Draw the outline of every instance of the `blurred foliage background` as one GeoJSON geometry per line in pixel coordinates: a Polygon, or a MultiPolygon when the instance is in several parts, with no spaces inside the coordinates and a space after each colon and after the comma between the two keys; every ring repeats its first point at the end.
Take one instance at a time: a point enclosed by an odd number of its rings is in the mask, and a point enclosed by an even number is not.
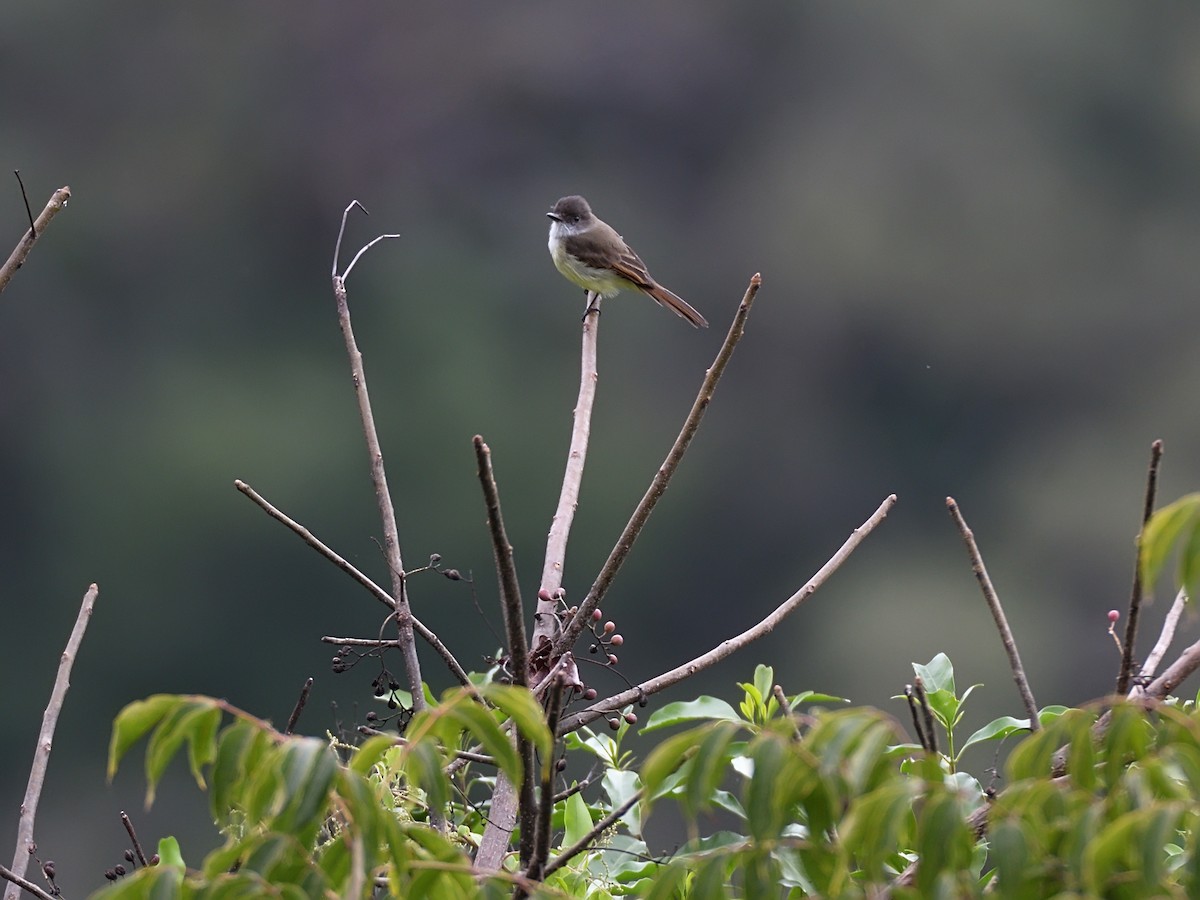
{"type": "MultiPolygon", "coordinates": [[[[762,660],[791,692],[811,687],[907,715],[895,700],[916,662],[947,651],[964,685],[979,681],[967,726],[1021,709],[998,641],[943,501],[955,495],[981,543],[1041,704],[1082,702],[1111,690],[1117,662],[1104,613],[1127,602],[1150,441],[1164,438],[1163,502],[1200,485],[1196,289],[1200,276],[1200,10],[1190,5],[631,4],[82,4],[45,0],[0,8],[0,164],[23,174],[36,210],[61,183],[75,194],[0,300],[0,588],[5,728],[0,733],[0,847],[10,846],[29,760],[58,657],[88,582],[102,589],[59,729],[37,831],[43,856],[59,857],[59,884],[79,895],[127,845],[116,810],[140,810],[143,783],[133,764],[109,788],[102,777],[109,722],[126,702],[159,691],[210,693],[283,722],[308,674],[317,682],[301,727],[316,735],[371,708],[367,667],[334,678],[321,634],[375,635],[379,605],[234,491],[241,477],[385,584],[373,497],[328,276],[339,216],[355,197],[373,214],[353,219],[348,245],[398,230],[359,264],[349,289],[410,567],[439,552],[447,565],[474,572],[479,605],[498,631],[495,583],[469,439],[478,432],[490,443],[527,596],[532,599],[561,475],[578,375],[580,295],[554,271],[545,249],[546,210],[562,194],[580,192],[638,248],[656,275],[714,322],[698,333],[643,298],[627,295],[605,305],[592,448],[564,584],[580,599],[674,436],[752,273],[765,276],[755,314],[697,441],[605,605],[626,637],[620,668],[633,681],[672,667],[753,623],[804,582],[890,491],[901,499],[891,517],[819,594],[767,641],[664,700],[733,689],[762,660]]],[[[463,586],[432,576],[413,582],[414,610],[475,669],[498,645],[463,586]]],[[[203,799],[180,778],[139,821],[145,840],[176,831],[199,857],[203,799]]],[[[14,179],[4,178],[0,217],[5,254],[27,226],[14,179]]],[[[426,652],[426,676],[440,691],[450,680],[426,652]]],[[[1148,647],[1163,605],[1146,615],[1148,647]]],[[[601,693],[622,682],[594,672],[601,693]]]]}

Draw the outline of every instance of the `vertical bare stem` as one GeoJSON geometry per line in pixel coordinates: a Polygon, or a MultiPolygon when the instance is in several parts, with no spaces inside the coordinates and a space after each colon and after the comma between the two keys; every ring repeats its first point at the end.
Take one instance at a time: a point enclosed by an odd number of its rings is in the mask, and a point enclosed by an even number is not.
{"type": "Polygon", "coordinates": [[[1163,452],[1163,440],[1155,440],[1151,446],[1151,457],[1148,469],[1141,526],[1136,544],[1137,553],[1135,559],[1133,582],[1124,638],[1122,657],[1116,687],[1116,692],[1123,695],[1128,691],[1129,683],[1134,667],[1134,653],[1143,592],[1141,578],[1141,533],[1153,512],[1156,495],[1158,474],[1163,452]]]}
{"type": "MultiPolygon", "coordinates": [[[[357,346],[352,328],[344,277],[335,273],[332,278],[339,320],[351,366],[352,376],[369,455],[371,476],[383,527],[383,548],[391,576],[399,643],[406,670],[414,711],[425,709],[420,665],[417,653],[395,513],[388,486],[382,452],[371,408],[362,355],[357,346]]],[[[361,255],[361,251],[347,269],[347,273],[361,255]]]]}
{"type": "MultiPolygon", "coordinates": [[[[98,586],[92,583],[85,594],[75,623],[61,658],[49,701],[45,710],[25,795],[22,804],[12,871],[19,878],[24,876],[30,857],[37,809],[46,774],[56,726],[70,683],[71,670],[98,597],[98,586]]],[[[5,900],[16,900],[20,895],[19,883],[11,881],[4,894],[5,900]]]]}
{"type": "Polygon", "coordinates": [[[946,497],[946,505],[960,532],[968,551],[974,573],[980,585],[986,602],[991,612],[1001,637],[1015,681],[1030,720],[1030,730],[1034,732],[1039,730],[1038,710],[1019,656],[1019,652],[998,596],[988,574],[972,532],[965,521],[955,500],[951,497],[946,497]]]}

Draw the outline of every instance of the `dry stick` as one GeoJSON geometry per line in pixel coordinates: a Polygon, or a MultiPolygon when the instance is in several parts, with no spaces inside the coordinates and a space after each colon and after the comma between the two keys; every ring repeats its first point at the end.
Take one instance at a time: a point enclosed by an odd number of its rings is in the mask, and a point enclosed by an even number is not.
{"type": "Polygon", "coordinates": [[[610,813],[595,824],[592,829],[575,843],[558,854],[545,868],[542,878],[547,878],[580,853],[589,848],[596,839],[604,832],[611,827],[637,803],[643,798],[644,789],[639,789],[623,802],[613,809],[610,813]]]}
{"type": "MultiPolygon", "coordinates": [[[[500,588],[502,613],[505,625],[512,677],[515,685],[526,686],[528,678],[528,652],[519,583],[511,544],[505,530],[489,447],[477,434],[473,440],[478,466],[478,475],[484,495],[489,529],[500,588]]],[[[515,728],[517,750],[522,762],[522,776],[518,808],[521,818],[521,840],[520,853],[522,864],[526,864],[534,851],[535,823],[534,794],[534,752],[532,743],[515,728]]]]}
{"type": "MultiPolygon", "coordinates": [[[[590,422],[598,378],[597,363],[597,347],[599,319],[599,299],[588,291],[588,312],[583,316],[580,387],[575,409],[570,445],[558,505],[549,531],[531,644],[535,654],[540,646],[555,639],[558,625],[556,599],[561,588],[568,537],[577,505],[590,432],[590,422]]],[[[495,872],[507,851],[518,810],[516,791],[506,775],[500,772],[494,788],[488,820],[474,863],[476,871],[495,872]]]]}
{"type": "Polygon", "coordinates": [[[143,867],[148,867],[150,863],[146,856],[138,838],[131,819],[123,809],[120,813],[121,821],[131,839],[134,851],[138,859],[143,867]]]}
{"type": "Polygon", "coordinates": [[[283,733],[289,735],[293,733],[296,724],[306,704],[315,680],[310,677],[306,679],[299,697],[288,720],[283,733]]]}
{"type": "Polygon", "coordinates": [[[1013,676],[1029,717],[1031,733],[1039,730],[1038,710],[1019,656],[1019,652],[999,599],[988,575],[972,532],[965,521],[955,500],[951,497],[946,497],[946,505],[957,526],[967,548],[973,570],[998,629],[1013,672],[1013,676]]]}
{"type": "MultiPolygon", "coordinates": [[[[48,704],[45,709],[25,794],[21,807],[12,871],[19,879],[25,875],[34,843],[33,836],[37,809],[46,774],[56,726],[70,683],[70,674],[98,596],[98,586],[93,582],[85,593],[77,618],[61,658],[48,704]]],[[[10,880],[13,884],[5,890],[5,900],[15,900],[19,895],[20,883],[10,880]]]]}
{"type": "Polygon", "coordinates": [[[20,240],[6,262],[0,268],[0,293],[4,290],[15,273],[24,263],[35,242],[57,213],[64,207],[71,197],[71,191],[68,185],[55,191],[45,207],[24,237],[20,240]]]}
{"type": "Polygon", "coordinates": [[[491,463],[491,452],[481,436],[475,435],[473,442],[479,468],[478,476],[484,493],[489,529],[501,592],[502,606],[514,683],[523,686],[527,684],[527,648],[521,597],[512,546],[507,537],[501,511],[498,490],[491,463]]]}
{"type": "Polygon", "coordinates": [[[554,650],[556,654],[568,651],[589,621],[592,611],[599,605],[658,501],[666,491],[670,480],[698,428],[719,381],[745,329],[745,324],[755,297],[761,285],[761,275],[757,272],[751,279],[723,343],[712,365],[708,370],[692,407],[676,440],[619,538],[578,611],[556,642],[554,650]]]}
{"type": "Polygon", "coordinates": [[[0,864],[0,877],[10,882],[15,888],[8,889],[16,891],[12,897],[19,897],[20,895],[16,888],[26,891],[43,900],[60,900],[34,883],[29,881],[22,876],[0,864]]]}
{"type": "Polygon", "coordinates": [[[599,299],[588,291],[589,310],[596,303],[595,312],[585,314],[582,327],[581,370],[580,386],[574,413],[572,433],[560,496],[548,535],[533,634],[532,647],[536,652],[544,641],[553,641],[557,636],[557,596],[561,588],[568,537],[577,505],[590,434],[590,423],[598,379],[597,354],[599,315],[599,299]]]}
{"type": "Polygon", "coordinates": [[[827,581],[857,547],[884,519],[896,501],[896,495],[890,495],[862,525],[856,528],[840,548],[812,577],[806,584],[758,623],[735,637],[726,640],[709,651],[686,663],[632,688],[594,703],[583,710],[565,719],[559,731],[564,734],[574,730],[607,713],[618,710],[631,703],[672,686],[715,664],[770,632],[827,581]]]}
{"type": "MultiPolygon", "coordinates": [[[[1180,619],[1189,599],[1185,589],[1180,588],[1165,619],[1158,639],[1140,670],[1139,674],[1143,679],[1153,676],[1172,642],[1180,619]]],[[[1129,696],[1133,698],[1139,696],[1143,690],[1135,684],[1131,689],[1129,696]]]]}
{"type": "MultiPolygon", "coordinates": [[[[286,526],[320,554],[364,587],[382,603],[393,611],[396,606],[394,598],[367,576],[317,538],[311,531],[279,510],[242,480],[234,480],[236,488],[272,517],[286,526]]],[[[443,659],[456,679],[465,686],[470,687],[471,683],[467,673],[449,650],[432,631],[415,617],[411,617],[413,628],[443,659]]],[[[400,647],[400,641],[389,641],[323,637],[322,642],[366,646],[383,646],[400,647]]]]}
{"type": "Polygon", "coordinates": [[[362,356],[353,334],[345,284],[345,280],[363,253],[380,240],[399,235],[381,235],[363,247],[340,276],[337,272],[338,254],[349,211],[361,204],[354,200],[344,212],[335,250],[332,279],[339,321],[351,367],[352,376],[370,462],[370,470],[382,523],[384,552],[390,572],[401,653],[408,678],[414,712],[419,712],[425,708],[420,665],[416,650],[413,621],[409,603],[395,512],[388,487],[382,452],[370,402],[362,356]]]}
{"type": "Polygon", "coordinates": [[[1163,452],[1163,443],[1160,439],[1152,442],[1143,509],[1143,516],[1136,544],[1136,554],[1133,581],[1124,640],[1122,658],[1116,685],[1116,693],[1123,694],[1127,693],[1134,664],[1134,652],[1143,591],[1141,576],[1141,555],[1142,533],[1153,512],[1156,494],[1158,474],[1163,452]]]}

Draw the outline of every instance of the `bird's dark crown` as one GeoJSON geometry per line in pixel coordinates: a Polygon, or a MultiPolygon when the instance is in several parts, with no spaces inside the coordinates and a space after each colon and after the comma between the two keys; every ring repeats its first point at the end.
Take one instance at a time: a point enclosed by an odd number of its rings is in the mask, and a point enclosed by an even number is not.
{"type": "Polygon", "coordinates": [[[592,214],[590,206],[584,197],[577,195],[571,195],[559,199],[547,215],[556,221],[575,223],[592,214]]]}

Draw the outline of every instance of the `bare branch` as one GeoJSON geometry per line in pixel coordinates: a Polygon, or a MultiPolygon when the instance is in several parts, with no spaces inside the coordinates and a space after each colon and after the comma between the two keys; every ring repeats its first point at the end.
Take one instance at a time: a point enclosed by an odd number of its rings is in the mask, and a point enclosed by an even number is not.
{"type": "Polygon", "coordinates": [[[697,396],[678,436],[622,533],[576,614],[555,643],[555,654],[568,651],[584,628],[592,612],[600,603],[657,503],[661,498],[697,430],[736,346],[743,335],[752,304],[761,285],[761,275],[756,273],[751,279],[724,341],[712,365],[707,371],[697,396]]]}
{"type": "Polygon", "coordinates": [[[812,577],[806,584],[758,623],[735,637],[726,640],[714,648],[690,661],[658,676],[610,697],[599,700],[564,720],[560,733],[572,731],[607,713],[615,711],[674,685],[713,665],[774,630],[792,612],[812,595],[845,561],[858,546],[884,519],[896,501],[896,495],[890,495],[864,523],[853,531],[851,535],[839,549],[812,577]]]}
{"type": "MultiPolygon", "coordinates": [[[[292,519],[273,505],[242,480],[235,480],[235,487],[273,518],[286,526],[320,554],[364,587],[390,610],[395,610],[395,599],[367,576],[317,538],[309,529],[292,519]]],[[[434,649],[445,662],[456,679],[465,686],[470,686],[471,682],[464,669],[449,650],[432,631],[415,617],[410,616],[413,629],[434,649]]],[[[326,643],[353,644],[363,639],[321,638],[326,643]]],[[[399,648],[402,643],[395,641],[387,644],[399,648]]],[[[372,645],[383,645],[381,641],[368,641],[372,645]]]]}
{"type": "MultiPolygon", "coordinates": [[[[33,883],[4,866],[0,864],[0,878],[9,881],[14,887],[25,891],[43,900],[60,900],[33,883]]],[[[19,893],[14,893],[14,897],[19,896],[19,893]]]]}
{"type": "Polygon", "coordinates": [[[1039,730],[1038,710],[1019,656],[1019,652],[999,599],[985,567],[973,534],[964,519],[955,500],[951,497],[946,497],[946,505],[957,526],[967,548],[973,570],[998,629],[1013,672],[1013,676],[1030,720],[1030,730],[1034,732],[1039,730]]]}
{"type": "MultiPolygon", "coordinates": [[[[1144,678],[1153,676],[1172,642],[1180,619],[1187,605],[1188,596],[1185,590],[1180,588],[1165,618],[1164,623],[1157,641],[1142,667],[1139,674],[1144,678]]],[[[1137,697],[1141,692],[1141,687],[1135,686],[1130,690],[1130,697],[1137,697]]]]}
{"type": "MultiPolygon", "coordinates": [[[[31,223],[31,228],[18,243],[6,262],[0,268],[0,293],[4,290],[15,273],[24,263],[37,239],[57,213],[64,207],[71,197],[71,189],[67,185],[55,191],[35,222],[31,223]]],[[[24,195],[24,188],[22,183],[22,192],[24,195]]],[[[28,210],[28,200],[26,206],[28,210]]]]}
{"type": "Polygon", "coordinates": [[[512,546],[507,537],[500,506],[499,494],[491,463],[490,450],[480,435],[475,435],[473,442],[479,468],[478,476],[484,493],[489,529],[501,593],[502,609],[508,641],[508,650],[512,663],[513,683],[524,686],[527,682],[527,645],[521,597],[512,546]]]}
{"type": "Polygon", "coordinates": [[[589,291],[589,310],[595,302],[595,313],[585,314],[582,326],[581,379],[574,415],[570,445],[558,505],[549,531],[531,647],[536,651],[543,641],[552,641],[557,635],[556,601],[562,582],[568,538],[577,504],[590,434],[590,422],[598,378],[597,363],[598,328],[600,319],[598,301],[589,291]]]}
{"type": "MultiPolygon", "coordinates": [[[[58,718],[70,685],[70,675],[98,596],[98,586],[93,583],[85,593],[77,618],[61,658],[48,704],[45,710],[18,823],[18,834],[11,873],[20,878],[25,874],[29,862],[38,805],[47,770],[58,718]]],[[[10,878],[11,885],[5,890],[5,900],[15,900],[19,895],[18,887],[25,887],[21,883],[10,878]]]]}
{"type": "Polygon", "coordinates": [[[289,735],[293,733],[296,724],[306,705],[315,680],[310,676],[306,680],[303,686],[299,697],[288,720],[283,733],[289,735]]]}
{"type": "MultiPolygon", "coordinates": [[[[400,649],[408,678],[414,711],[422,711],[425,707],[420,665],[413,636],[414,631],[395,513],[388,486],[382,452],[370,402],[362,354],[357,346],[352,327],[345,284],[345,275],[339,276],[335,274],[332,279],[339,321],[351,367],[352,376],[369,457],[371,475],[383,527],[383,548],[392,578],[392,594],[401,644],[400,649]]],[[[364,247],[354,258],[355,263],[368,247],[364,247]]]]}
{"type": "Polygon", "coordinates": [[[1123,695],[1127,692],[1134,665],[1134,653],[1141,606],[1143,598],[1143,587],[1141,577],[1141,553],[1142,531],[1153,513],[1156,495],[1158,475],[1163,453],[1163,440],[1154,440],[1151,446],[1151,456],[1148,468],[1142,520],[1137,539],[1133,581],[1126,625],[1121,665],[1119,671],[1116,686],[1116,692],[1123,695]]]}

